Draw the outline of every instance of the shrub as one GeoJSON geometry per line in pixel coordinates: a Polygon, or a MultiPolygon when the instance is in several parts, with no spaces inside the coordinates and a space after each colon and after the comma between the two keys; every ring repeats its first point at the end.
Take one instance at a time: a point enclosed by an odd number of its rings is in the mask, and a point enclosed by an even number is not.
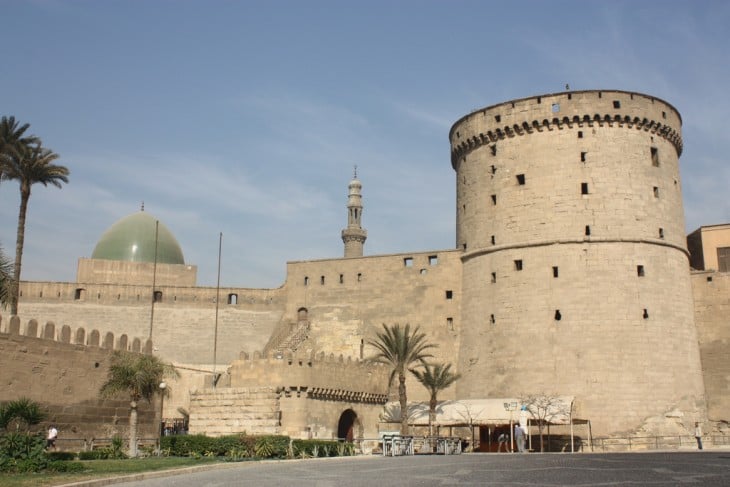
{"type": "Polygon", "coordinates": [[[310,439],[306,440],[296,439],[292,441],[292,453],[294,457],[305,458],[311,457],[340,456],[350,456],[354,454],[354,444],[329,440],[310,439]]]}
{"type": "Polygon", "coordinates": [[[49,462],[46,470],[49,471],[63,473],[76,473],[85,471],[85,467],[82,463],[73,461],[64,461],[58,460],[49,462]]]}
{"type": "Polygon", "coordinates": [[[57,461],[72,461],[77,457],[77,453],[72,452],[58,451],[51,452],[47,452],[47,456],[50,462],[57,461]]]}

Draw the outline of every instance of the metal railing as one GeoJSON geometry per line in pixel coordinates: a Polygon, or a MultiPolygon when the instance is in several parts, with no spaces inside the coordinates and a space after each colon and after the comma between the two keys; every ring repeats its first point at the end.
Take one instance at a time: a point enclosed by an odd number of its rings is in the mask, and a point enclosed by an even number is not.
{"type": "Polygon", "coordinates": [[[381,440],[381,454],[384,456],[394,456],[422,454],[434,454],[450,455],[462,453],[462,440],[458,437],[439,437],[417,436],[393,435],[384,435],[381,440]]]}
{"type": "MultiPolygon", "coordinates": [[[[627,437],[593,438],[593,450],[605,452],[622,451],[672,450],[697,448],[697,442],[695,436],[679,435],[673,435],[669,436],[635,436],[627,437]]],[[[724,435],[705,435],[702,438],[703,447],[726,446],[730,445],[730,436],[724,435]]]]}

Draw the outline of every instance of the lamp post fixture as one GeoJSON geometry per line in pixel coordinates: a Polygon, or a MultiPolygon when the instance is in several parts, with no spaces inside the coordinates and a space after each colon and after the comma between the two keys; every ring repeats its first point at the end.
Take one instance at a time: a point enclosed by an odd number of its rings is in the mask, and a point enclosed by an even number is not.
{"type": "Polygon", "coordinates": [[[506,411],[510,411],[510,451],[514,453],[514,442],[513,433],[514,435],[513,426],[513,411],[517,410],[518,402],[504,402],[503,405],[506,411]]]}
{"type": "Polygon", "coordinates": [[[164,397],[167,385],[164,381],[159,384],[160,394],[160,422],[159,427],[160,447],[161,449],[161,440],[164,435],[164,422],[163,417],[164,407],[163,409],[164,403],[164,397]]]}

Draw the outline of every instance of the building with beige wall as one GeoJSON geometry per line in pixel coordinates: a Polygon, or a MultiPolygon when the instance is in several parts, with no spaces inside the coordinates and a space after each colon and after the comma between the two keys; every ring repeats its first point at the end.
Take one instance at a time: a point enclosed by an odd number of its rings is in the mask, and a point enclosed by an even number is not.
{"type": "MultiPolygon", "coordinates": [[[[65,325],[99,327],[149,339],[158,355],[174,363],[183,373],[165,404],[165,418],[175,417],[179,407],[190,411],[191,431],[219,434],[238,430],[283,432],[295,436],[337,437],[346,430],[367,438],[377,434],[381,408],[392,394],[382,370],[365,361],[373,352],[366,343],[385,322],[418,325],[436,345],[434,361],[452,362],[463,378],[441,395],[446,400],[521,397],[543,393],[574,398],[573,418],[590,419],[594,435],[691,434],[694,422],[710,419],[717,428],[726,423],[730,389],[725,355],[728,350],[728,275],[716,271],[692,272],[695,242],[685,238],[679,164],[682,147],[680,114],[670,104],[649,95],[620,91],[579,91],[519,99],[473,111],[454,123],[449,135],[456,187],[456,248],[371,256],[364,252],[362,185],[355,175],[349,185],[346,227],[341,233],[345,257],[287,263],[287,280],[277,289],[212,288],[195,286],[196,267],[186,264],[172,232],[164,233],[166,262],[149,256],[163,234],[152,216],[142,212],[126,217],[106,231],[91,259],[80,259],[77,283],[25,282],[21,284],[21,314],[65,325]]],[[[409,400],[426,401],[428,393],[409,377],[409,400]]],[[[703,226],[702,242],[724,248],[727,242],[703,226]]]]}

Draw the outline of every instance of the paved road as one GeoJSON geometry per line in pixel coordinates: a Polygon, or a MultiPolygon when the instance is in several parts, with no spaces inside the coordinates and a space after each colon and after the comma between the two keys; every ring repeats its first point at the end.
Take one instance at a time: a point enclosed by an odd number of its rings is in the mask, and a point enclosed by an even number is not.
{"type": "Polygon", "coordinates": [[[159,487],[173,485],[182,487],[267,486],[327,487],[344,485],[358,487],[387,486],[439,486],[443,485],[488,486],[730,486],[730,451],[706,451],[700,452],[643,453],[623,454],[530,454],[526,455],[470,454],[455,456],[424,456],[391,458],[367,457],[277,461],[235,464],[212,470],[168,477],[115,484],[119,487],[159,487]]]}

